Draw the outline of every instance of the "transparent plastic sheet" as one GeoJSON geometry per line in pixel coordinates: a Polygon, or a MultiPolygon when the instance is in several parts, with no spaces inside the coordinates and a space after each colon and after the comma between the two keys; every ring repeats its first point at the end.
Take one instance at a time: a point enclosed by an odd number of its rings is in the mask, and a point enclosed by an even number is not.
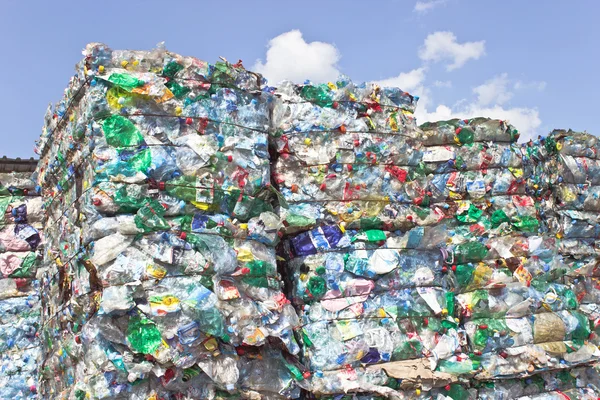
{"type": "Polygon", "coordinates": [[[42,221],[43,215],[41,198],[36,195],[35,186],[27,173],[0,173],[0,351],[3,355],[0,359],[0,398],[34,399],[38,398],[38,377],[42,354],[39,332],[41,325],[41,303],[39,293],[39,284],[36,276],[42,252],[42,221]]]}

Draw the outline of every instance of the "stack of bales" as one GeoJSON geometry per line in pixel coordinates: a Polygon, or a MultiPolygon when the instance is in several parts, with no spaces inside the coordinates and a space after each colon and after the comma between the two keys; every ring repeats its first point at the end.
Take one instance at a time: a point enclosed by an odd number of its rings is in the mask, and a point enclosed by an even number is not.
{"type": "Polygon", "coordinates": [[[275,93],[278,98],[272,114],[273,143],[278,156],[274,168],[274,179],[285,201],[281,204],[280,213],[287,234],[282,255],[289,260],[284,268],[290,285],[290,295],[300,314],[302,328],[299,333],[303,346],[303,361],[312,373],[312,392],[319,395],[353,392],[375,395],[414,396],[414,392],[448,385],[458,380],[459,374],[437,370],[438,365],[459,359],[470,365],[468,354],[462,352],[462,339],[454,313],[456,283],[443,269],[444,260],[438,247],[430,244],[436,233],[428,228],[443,219],[433,202],[430,186],[434,176],[426,172],[421,134],[412,115],[417,99],[397,88],[383,88],[373,85],[355,85],[343,76],[338,82],[325,85],[281,85],[275,93]]]}
{"type": "Polygon", "coordinates": [[[556,271],[557,277],[572,288],[577,301],[580,320],[588,322],[589,326],[581,335],[580,339],[570,347],[571,353],[583,346],[600,344],[600,310],[599,271],[598,240],[600,236],[600,221],[598,214],[600,207],[600,157],[598,153],[600,145],[597,137],[590,134],[561,130],[555,130],[538,144],[541,169],[539,190],[545,194],[541,203],[546,211],[549,229],[555,235],[559,256],[556,263],[560,265],[560,270],[556,271]]]}
{"type": "Polygon", "coordinates": [[[453,384],[471,377],[484,382],[563,369],[597,360],[599,354],[594,344],[587,341],[590,327],[582,313],[572,285],[560,279],[559,243],[546,222],[531,176],[536,172],[530,156],[516,142],[519,132],[503,121],[480,118],[429,123],[416,128],[411,116],[415,99],[397,89],[357,86],[344,79],[334,84],[316,86],[283,84],[276,93],[279,99],[273,110],[274,146],[279,154],[273,175],[285,201],[280,210],[287,234],[284,253],[291,294],[302,319],[303,361],[313,374],[312,390],[319,395],[352,391],[384,394],[401,389],[464,388],[453,384]]]}
{"type": "Polygon", "coordinates": [[[36,194],[35,186],[30,178],[31,173],[10,172],[1,172],[0,177],[0,350],[1,354],[0,373],[0,398],[10,398],[29,399],[37,398],[38,370],[42,352],[39,334],[41,319],[41,307],[38,282],[36,274],[41,254],[42,208],[41,197],[36,194]]]}
{"type": "Polygon", "coordinates": [[[448,271],[452,270],[457,280],[457,303],[462,325],[466,332],[473,362],[480,363],[474,377],[486,380],[528,375],[550,370],[567,368],[597,359],[600,354],[595,346],[588,343],[575,347],[575,343],[589,336],[589,327],[585,318],[577,311],[578,303],[571,286],[560,280],[556,273],[561,267],[557,259],[559,251],[556,237],[547,234],[549,228],[539,211],[539,200],[526,179],[532,172],[529,158],[525,156],[520,145],[516,145],[516,131],[501,121],[472,119],[463,121],[456,120],[423,125],[425,143],[446,144],[446,149],[457,154],[451,162],[458,170],[456,177],[452,171],[446,183],[451,197],[458,206],[452,223],[444,229],[446,246],[442,247],[448,271]],[[449,144],[452,137],[461,150],[449,144]],[[458,193],[454,190],[456,186],[465,188],[458,193]]]}
{"type": "MultiPolygon", "coordinates": [[[[504,121],[480,118],[434,122],[417,127],[413,114],[418,99],[399,89],[355,84],[346,77],[325,85],[282,83],[277,89],[266,86],[261,76],[226,62],[211,64],[158,49],[152,52],[114,51],[99,43],[88,46],[62,101],[48,111],[39,147],[42,156],[36,177],[46,210],[43,225],[46,236],[41,282],[44,357],[40,390],[44,397],[103,398],[298,398],[303,388],[316,397],[397,398],[554,398],[562,393],[583,398],[598,391],[598,371],[585,367],[600,358],[600,318],[596,240],[600,232],[600,156],[596,137],[557,130],[542,142],[517,145],[518,131],[504,121]]],[[[41,222],[29,212],[36,200],[28,200],[25,215],[15,185],[0,191],[0,204],[11,210],[1,228],[10,247],[0,247],[2,296],[31,296],[15,306],[9,325],[22,330],[4,345],[21,352],[32,338],[17,320],[25,316],[25,306],[36,309],[34,266],[41,222]]],[[[23,385],[8,386],[13,396],[23,385]]]]}
{"type": "Polygon", "coordinates": [[[209,398],[238,395],[284,398],[298,397],[305,373],[293,356],[300,351],[292,333],[298,322],[295,311],[281,290],[274,249],[281,225],[271,206],[270,169],[267,143],[271,94],[261,91],[262,78],[240,66],[222,62],[212,65],[194,58],[176,55],[161,48],[151,52],[114,51],[100,43],[88,45],[63,100],[48,112],[40,144],[41,159],[37,178],[44,197],[48,236],[43,293],[49,304],[45,307],[43,393],[46,397],[107,398],[209,398]]]}

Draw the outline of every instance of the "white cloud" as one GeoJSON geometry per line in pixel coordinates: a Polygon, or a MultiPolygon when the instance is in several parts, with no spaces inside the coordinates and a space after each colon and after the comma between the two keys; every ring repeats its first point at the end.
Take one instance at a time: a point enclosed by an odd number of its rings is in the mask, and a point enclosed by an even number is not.
{"type": "Polygon", "coordinates": [[[416,2],[416,3],[413,10],[415,12],[424,14],[430,11],[434,8],[440,5],[447,3],[447,0],[420,0],[416,2]]]}
{"type": "Polygon", "coordinates": [[[537,81],[527,82],[517,81],[514,85],[514,89],[517,90],[522,90],[533,89],[538,91],[542,91],[546,88],[547,84],[545,81],[537,81]]]}
{"type": "Polygon", "coordinates": [[[414,69],[405,73],[401,73],[397,76],[374,82],[382,86],[397,87],[405,91],[410,92],[417,88],[421,85],[425,78],[425,67],[420,67],[422,68],[414,69]]]}
{"type": "Polygon", "coordinates": [[[451,88],[452,86],[452,82],[450,81],[443,81],[437,80],[433,82],[433,86],[441,88],[451,88]]]}
{"type": "Polygon", "coordinates": [[[513,94],[507,89],[509,82],[508,75],[506,72],[487,81],[483,84],[474,88],[473,87],[473,92],[477,94],[478,98],[477,99],[478,104],[484,106],[491,104],[503,104],[512,98],[513,94]]]}
{"type": "Polygon", "coordinates": [[[438,62],[446,60],[453,61],[447,65],[447,70],[450,71],[462,67],[469,59],[478,59],[485,54],[485,41],[458,43],[456,36],[451,32],[445,31],[442,31],[427,35],[423,46],[419,49],[419,56],[421,60],[426,61],[438,62]]]}
{"type": "Polygon", "coordinates": [[[339,72],[337,63],[342,57],[335,46],[329,43],[315,41],[309,43],[305,41],[300,30],[293,30],[279,35],[269,41],[265,63],[258,59],[252,69],[262,74],[273,84],[285,79],[301,82],[307,79],[317,82],[324,82],[337,79],[339,72]]]}

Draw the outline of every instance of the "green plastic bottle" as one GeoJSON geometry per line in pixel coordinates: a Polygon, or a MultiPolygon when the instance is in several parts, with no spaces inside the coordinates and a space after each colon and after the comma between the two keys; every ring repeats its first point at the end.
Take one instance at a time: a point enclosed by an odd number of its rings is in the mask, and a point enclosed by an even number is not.
{"type": "Polygon", "coordinates": [[[518,216],[513,219],[513,225],[517,230],[525,232],[536,232],[539,226],[539,222],[537,218],[533,216],[518,216]]]}
{"type": "Polygon", "coordinates": [[[137,146],[144,143],[143,137],[135,125],[128,119],[119,115],[112,115],[103,122],[103,131],[108,144],[115,147],[120,147],[137,146]]]}
{"type": "Polygon", "coordinates": [[[193,176],[183,175],[171,180],[165,184],[165,189],[166,193],[177,198],[186,202],[196,201],[197,196],[196,179],[197,178],[193,176]]]}
{"type": "Polygon", "coordinates": [[[224,322],[221,314],[218,308],[212,307],[213,308],[204,309],[199,311],[198,319],[199,329],[204,332],[213,336],[218,337],[222,337],[225,333],[224,322]]]}
{"type": "Polygon", "coordinates": [[[472,264],[460,264],[456,266],[455,275],[457,279],[459,286],[463,288],[468,286],[472,279],[475,268],[472,264]]]}
{"type": "Polygon", "coordinates": [[[266,288],[272,287],[277,285],[274,278],[273,278],[276,273],[276,267],[264,261],[260,260],[254,260],[246,264],[246,268],[250,271],[243,275],[242,281],[252,286],[266,288]]]}
{"type": "Polygon", "coordinates": [[[112,83],[117,86],[129,92],[136,88],[145,85],[144,81],[140,80],[132,75],[126,74],[114,73],[107,79],[112,83]]]}
{"type": "Polygon", "coordinates": [[[486,246],[481,243],[477,241],[472,241],[466,243],[460,244],[455,248],[454,253],[454,262],[458,264],[462,264],[472,262],[477,262],[482,260],[488,255],[488,250],[486,246]]]}
{"type": "Polygon", "coordinates": [[[494,228],[496,228],[503,223],[507,222],[506,223],[510,222],[510,218],[508,217],[504,211],[499,209],[499,210],[494,211],[491,217],[491,221],[493,229],[494,228]]]}
{"type": "Polygon", "coordinates": [[[130,319],[127,331],[127,339],[132,349],[137,352],[147,354],[152,354],[159,348],[162,342],[162,338],[160,332],[154,323],[150,320],[146,318],[137,316],[130,319]]]}
{"type": "Polygon", "coordinates": [[[456,134],[459,143],[463,145],[467,144],[472,144],[474,141],[475,134],[473,130],[472,129],[467,127],[460,128],[460,131],[456,134]]]}
{"type": "Polygon", "coordinates": [[[304,86],[301,90],[300,96],[306,100],[315,104],[321,107],[333,107],[333,100],[331,91],[326,84],[322,84],[316,86],[308,85],[304,86]]]}
{"type": "Polygon", "coordinates": [[[466,212],[456,215],[457,220],[463,223],[474,223],[478,221],[481,217],[484,211],[479,208],[472,204],[471,204],[466,212]]]}
{"type": "Polygon", "coordinates": [[[325,279],[320,276],[313,276],[309,278],[309,279],[306,287],[310,295],[310,300],[318,300],[322,298],[325,294],[327,289],[325,279]]]}
{"type": "Polygon", "coordinates": [[[134,218],[135,223],[137,228],[141,230],[145,233],[170,229],[170,225],[168,223],[163,217],[165,213],[164,207],[157,200],[148,198],[144,200],[142,207],[138,211],[134,218]]]}

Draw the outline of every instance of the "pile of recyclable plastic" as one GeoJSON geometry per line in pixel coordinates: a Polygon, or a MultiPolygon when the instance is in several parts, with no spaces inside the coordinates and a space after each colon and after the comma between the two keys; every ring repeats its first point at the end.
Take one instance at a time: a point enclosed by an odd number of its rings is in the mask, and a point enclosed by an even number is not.
{"type": "MultiPolygon", "coordinates": [[[[39,146],[41,160],[35,177],[43,198],[45,243],[41,276],[43,357],[39,390],[43,398],[221,399],[236,398],[413,399],[514,399],[597,398],[600,321],[596,239],[600,233],[597,139],[590,135],[559,131],[542,140],[520,146],[516,129],[504,121],[480,118],[434,122],[418,126],[413,116],[418,98],[399,89],[354,83],[346,77],[324,85],[282,83],[270,88],[261,76],[225,61],[214,64],[174,54],[160,47],[151,52],[114,51],[102,44],[89,44],[62,101],[48,110],[39,146]]],[[[29,244],[35,241],[25,228],[15,229],[29,244]]],[[[18,291],[31,290],[19,279],[18,291]]]]}
{"type": "Polygon", "coordinates": [[[36,273],[41,253],[42,202],[40,197],[36,195],[35,186],[28,175],[24,173],[0,173],[0,354],[0,399],[30,399],[37,398],[38,369],[42,352],[38,333],[41,321],[41,308],[38,283],[36,273]]]}
{"type": "Polygon", "coordinates": [[[336,84],[296,86],[284,81],[277,89],[272,118],[273,145],[278,155],[274,170],[274,178],[287,204],[279,209],[287,233],[291,233],[318,226],[345,223],[349,228],[360,227],[367,219],[384,220],[389,230],[402,226],[411,199],[418,196],[419,184],[409,185],[403,184],[420,178],[419,163],[421,159],[420,143],[415,119],[412,115],[417,99],[397,88],[374,88],[370,85],[356,85],[343,75],[336,84]]]}
{"type": "MultiPolygon", "coordinates": [[[[596,367],[579,367],[567,370],[545,372],[522,379],[509,379],[479,383],[475,388],[477,397],[468,397],[486,400],[530,399],[543,400],[587,399],[591,400],[596,399],[600,385],[600,376],[596,367]]],[[[450,396],[452,398],[469,398],[465,396],[462,397],[450,396]]]]}
{"type": "Polygon", "coordinates": [[[598,215],[600,208],[600,182],[596,171],[599,160],[598,152],[600,145],[598,138],[590,134],[560,130],[555,130],[543,140],[536,155],[542,168],[538,191],[544,195],[542,202],[546,215],[547,224],[557,239],[557,249],[560,256],[561,268],[558,272],[561,280],[572,288],[578,303],[578,311],[589,320],[589,342],[600,346],[600,281],[598,241],[600,237],[600,221],[598,215]]]}
{"type": "Polygon", "coordinates": [[[389,396],[411,388],[423,395],[429,389],[459,387],[456,382],[484,382],[569,368],[597,360],[600,353],[591,340],[589,320],[581,311],[574,289],[556,274],[562,267],[558,242],[541,219],[538,204],[529,186],[537,166],[517,142],[519,132],[503,121],[480,118],[429,123],[417,128],[412,117],[416,99],[401,90],[354,84],[343,77],[338,82],[319,86],[282,84],[275,93],[278,98],[272,116],[274,143],[278,156],[274,168],[274,180],[283,197],[280,212],[287,235],[282,256],[290,261],[285,266],[291,296],[301,318],[302,360],[312,373],[311,391],[323,395],[358,392],[389,396]]]}
{"type": "Polygon", "coordinates": [[[44,341],[46,348],[41,390],[44,398],[208,398],[238,396],[270,399],[298,397],[307,373],[293,355],[300,351],[293,332],[298,322],[294,309],[283,293],[274,250],[281,224],[271,205],[270,160],[268,151],[269,105],[271,94],[261,91],[262,78],[238,65],[221,62],[212,65],[198,59],[176,55],[159,48],[152,52],[114,51],[101,44],[89,44],[62,101],[49,110],[39,146],[41,156],[37,178],[44,196],[48,235],[43,293],[48,302],[45,312],[44,341]]]}
{"type": "Polygon", "coordinates": [[[282,84],[275,93],[279,100],[275,105],[272,118],[275,148],[279,156],[274,165],[274,179],[286,203],[281,205],[280,214],[289,236],[285,241],[283,255],[290,260],[285,267],[290,283],[292,300],[299,310],[302,326],[303,362],[312,371],[311,390],[317,394],[360,392],[389,396],[398,390],[443,387],[457,381],[456,364],[472,372],[472,363],[460,344],[465,341],[454,316],[456,279],[445,271],[444,259],[436,241],[441,234],[444,245],[447,226],[440,227],[447,209],[432,206],[446,198],[441,195],[430,191],[432,178],[424,159],[425,148],[413,116],[416,99],[399,89],[354,84],[342,77],[338,82],[319,86],[282,84]]]}
{"type": "MultiPolygon", "coordinates": [[[[530,375],[544,371],[568,368],[597,360],[600,354],[595,344],[588,340],[590,333],[589,320],[580,312],[578,299],[571,285],[560,278],[562,263],[559,243],[547,221],[538,210],[540,204],[526,178],[534,172],[530,157],[523,154],[528,149],[510,143],[516,136],[513,127],[495,135],[492,129],[494,121],[483,122],[474,119],[455,123],[425,124],[423,128],[426,138],[432,125],[436,125],[434,138],[444,137],[442,129],[454,131],[457,144],[463,147],[476,147],[481,153],[478,171],[466,174],[466,184],[469,200],[455,215],[456,220],[463,222],[462,233],[448,231],[447,261],[459,283],[459,293],[456,297],[457,310],[469,340],[469,348],[480,366],[474,375],[476,379],[492,379],[530,375]]],[[[466,170],[469,163],[465,162],[460,167],[466,170]]],[[[503,122],[494,122],[503,127],[503,122]]]]}

